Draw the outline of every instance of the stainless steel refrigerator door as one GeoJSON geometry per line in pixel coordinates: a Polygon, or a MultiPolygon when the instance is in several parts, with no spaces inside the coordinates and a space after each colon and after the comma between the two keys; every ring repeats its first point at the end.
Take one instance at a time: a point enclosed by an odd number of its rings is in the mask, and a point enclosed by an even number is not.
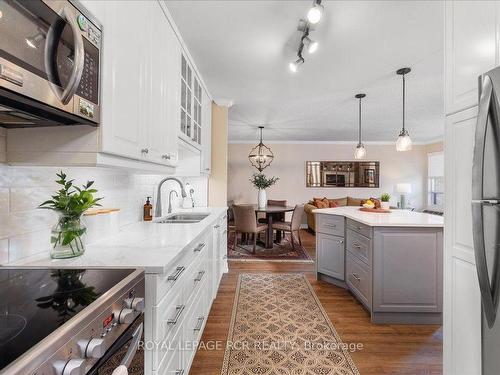
{"type": "Polygon", "coordinates": [[[490,375],[497,374],[500,367],[500,319],[498,315],[499,290],[500,286],[500,261],[499,257],[500,235],[500,172],[500,141],[500,106],[497,94],[500,94],[500,69],[495,69],[480,77],[480,97],[478,118],[476,129],[474,155],[473,159],[472,204],[473,232],[476,264],[482,299],[483,316],[482,323],[482,361],[483,375],[490,375]]]}

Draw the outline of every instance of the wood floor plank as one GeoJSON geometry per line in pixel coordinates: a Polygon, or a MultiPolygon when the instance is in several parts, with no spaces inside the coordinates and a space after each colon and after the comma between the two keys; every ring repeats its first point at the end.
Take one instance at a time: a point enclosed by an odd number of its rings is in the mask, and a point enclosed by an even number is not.
{"type": "MultiPolygon", "coordinates": [[[[433,375],[442,374],[442,327],[435,325],[375,325],[370,323],[369,315],[351,294],[346,290],[315,279],[314,264],[271,262],[229,262],[229,271],[223,278],[213,305],[201,340],[206,343],[219,340],[223,343],[218,350],[198,350],[189,375],[219,375],[222,367],[225,347],[231,317],[233,301],[239,274],[255,272],[280,272],[301,273],[306,275],[334,326],[345,343],[363,343],[363,350],[351,352],[353,359],[362,375],[433,375]]],[[[301,235],[304,246],[311,257],[315,259],[315,236],[306,231],[302,231],[301,235]]]]}

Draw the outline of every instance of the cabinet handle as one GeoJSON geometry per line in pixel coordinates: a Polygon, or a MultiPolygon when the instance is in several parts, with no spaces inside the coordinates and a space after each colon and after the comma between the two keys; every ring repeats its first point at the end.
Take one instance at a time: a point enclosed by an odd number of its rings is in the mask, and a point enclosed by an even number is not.
{"type": "Polygon", "coordinates": [[[197,277],[193,280],[196,282],[197,282],[201,281],[205,273],[205,271],[203,270],[199,272],[197,277]]]}
{"type": "Polygon", "coordinates": [[[205,319],[204,317],[198,317],[198,321],[196,327],[195,326],[193,330],[196,331],[200,331],[202,326],[205,319]]]}
{"type": "Polygon", "coordinates": [[[179,369],[175,371],[175,375],[184,375],[184,369],[179,369]]]}
{"type": "Polygon", "coordinates": [[[144,154],[148,154],[149,151],[148,148],[143,148],[142,150],[141,148],[141,153],[144,154]]]}
{"type": "Polygon", "coordinates": [[[200,243],[194,250],[194,252],[199,252],[207,245],[204,243],[200,243]]]}
{"type": "Polygon", "coordinates": [[[354,248],[361,249],[361,246],[358,244],[357,243],[353,243],[352,245],[354,248]]]}
{"type": "Polygon", "coordinates": [[[205,168],[205,171],[210,171],[210,168],[205,168]]]}
{"type": "Polygon", "coordinates": [[[357,226],[355,227],[357,230],[361,230],[363,228],[361,226],[357,226]]]}
{"type": "Polygon", "coordinates": [[[169,154],[164,154],[163,156],[162,154],[162,159],[170,160],[171,159],[171,155],[169,154]]]}
{"type": "Polygon", "coordinates": [[[334,228],[338,225],[333,224],[329,224],[325,223],[324,225],[323,223],[323,226],[333,228],[334,228]]]}
{"type": "Polygon", "coordinates": [[[185,267],[183,266],[179,266],[178,268],[177,266],[175,273],[171,275],[168,276],[167,280],[170,281],[176,281],[184,270],[185,270],[185,267]]]}
{"type": "Polygon", "coordinates": [[[353,273],[350,275],[356,280],[359,282],[361,280],[360,277],[353,273]]]}
{"type": "Polygon", "coordinates": [[[216,225],[215,224],[214,229],[216,229],[220,228],[220,225],[216,225]]]}
{"type": "Polygon", "coordinates": [[[343,244],[344,242],[344,240],[340,240],[339,239],[338,244],[343,244]]]}
{"type": "Polygon", "coordinates": [[[176,307],[176,313],[174,317],[170,319],[167,320],[167,324],[170,325],[176,325],[182,313],[185,308],[185,305],[179,305],[177,306],[176,307]]]}

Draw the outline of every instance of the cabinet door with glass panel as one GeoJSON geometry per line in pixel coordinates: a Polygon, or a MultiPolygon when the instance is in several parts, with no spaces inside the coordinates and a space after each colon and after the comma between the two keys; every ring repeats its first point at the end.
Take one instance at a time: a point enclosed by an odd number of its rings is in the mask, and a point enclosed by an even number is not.
{"type": "Polygon", "coordinates": [[[198,78],[185,56],[182,54],[181,69],[181,108],[180,112],[181,118],[181,130],[180,137],[197,148],[200,148],[202,141],[201,137],[202,119],[202,88],[198,78]]]}

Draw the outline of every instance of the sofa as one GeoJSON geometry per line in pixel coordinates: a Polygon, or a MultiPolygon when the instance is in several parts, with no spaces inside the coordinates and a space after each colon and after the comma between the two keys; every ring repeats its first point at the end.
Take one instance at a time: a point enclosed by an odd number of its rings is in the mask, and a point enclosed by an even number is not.
{"type": "MultiPolygon", "coordinates": [[[[315,200],[318,198],[314,198],[314,199],[305,204],[304,209],[307,217],[307,221],[308,227],[311,231],[316,232],[316,225],[315,216],[312,211],[318,208],[315,204],[315,200]]],[[[340,206],[361,206],[365,199],[359,198],[352,198],[354,197],[347,197],[332,199],[326,199],[331,202],[334,202],[333,205],[340,206]]],[[[324,199],[326,198],[320,198],[319,200],[324,199]]]]}

